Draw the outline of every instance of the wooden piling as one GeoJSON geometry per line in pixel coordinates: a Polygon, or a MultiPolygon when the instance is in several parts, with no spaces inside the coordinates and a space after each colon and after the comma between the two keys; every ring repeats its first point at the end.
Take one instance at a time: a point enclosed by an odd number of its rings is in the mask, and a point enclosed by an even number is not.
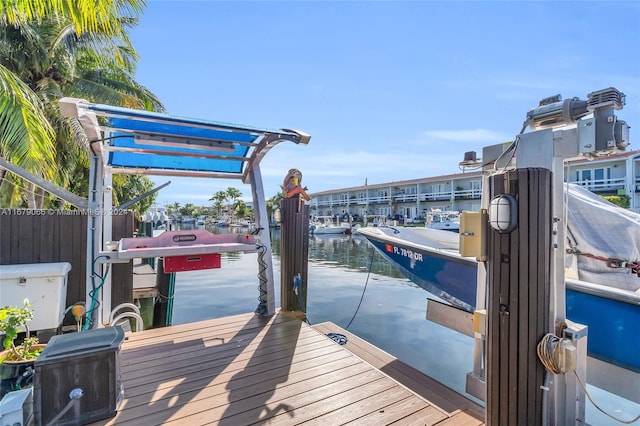
{"type": "Polygon", "coordinates": [[[156,286],[158,291],[159,297],[154,306],[153,323],[154,328],[167,326],[171,325],[173,293],[173,286],[174,274],[171,273],[167,274],[164,271],[164,258],[159,258],[157,263],[156,274],[156,286]]]}
{"type": "Polygon", "coordinates": [[[492,176],[489,181],[491,198],[500,194],[512,194],[518,201],[518,227],[510,233],[501,234],[491,228],[489,234],[488,288],[487,349],[487,425],[539,425],[543,423],[543,398],[548,397],[541,388],[544,383],[544,367],[537,358],[536,345],[548,331],[549,317],[552,220],[551,191],[552,174],[549,170],[530,167],[492,176]]]}
{"type": "Polygon", "coordinates": [[[281,226],[281,310],[286,311],[300,312],[302,317],[306,315],[307,284],[309,233],[309,206],[304,204],[298,197],[282,199],[280,203],[282,221],[281,226]],[[301,282],[297,297],[293,290],[294,280],[299,273],[301,282]]]}

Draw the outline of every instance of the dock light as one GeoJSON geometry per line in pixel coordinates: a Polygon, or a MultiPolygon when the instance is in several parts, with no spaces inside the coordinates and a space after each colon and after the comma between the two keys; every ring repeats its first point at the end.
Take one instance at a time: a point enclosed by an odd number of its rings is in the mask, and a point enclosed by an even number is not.
{"type": "Polygon", "coordinates": [[[274,210],[274,221],[277,223],[281,223],[281,210],[279,207],[274,210]]]}
{"type": "Polygon", "coordinates": [[[502,194],[496,196],[491,199],[489,209],[489,225],[500,233],[507,233],[513,231],[517,225],[517,200],[512,195],[506,194],[502,194]]]}

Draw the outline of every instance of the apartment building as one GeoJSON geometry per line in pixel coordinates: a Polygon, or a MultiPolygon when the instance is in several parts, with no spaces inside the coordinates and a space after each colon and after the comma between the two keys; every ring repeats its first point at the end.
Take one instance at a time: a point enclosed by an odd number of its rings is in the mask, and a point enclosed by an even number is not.
{"type": "MultiPolygon", "coordinates": [[[[482,187],[482,171],[474,171],[448,175],[390,182],[329,190],[310,194],[311,200],[309,201],[311,213],[315,215],[350,215],[360,217],[367,215],[374,215],[391,217],[398,216],[406,217],[409,221],[424,219],[426,212],[436,209],[446,211],[479,210],[482,187]]],[[[613,154],[602,158],[573,160],[565,165],[565,180],[579,184],[600,195],[618,195],[628,197],[631,210],[640,213],[640,150],[613,154]]]]}

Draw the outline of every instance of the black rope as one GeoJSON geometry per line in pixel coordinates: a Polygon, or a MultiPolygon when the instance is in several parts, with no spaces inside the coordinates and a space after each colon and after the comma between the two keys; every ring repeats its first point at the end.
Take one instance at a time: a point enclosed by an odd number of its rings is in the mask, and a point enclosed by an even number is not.
{"type": "Polygon", "coordinates": [[[359,303],[355,312],[345,329],[348,329],[354,320],[359,310],[363,300],[367,287],[372,267],[374,257],[375,253],[375,250],[372,246],[372,253],[368,272],[363,291],[359,303]]]}

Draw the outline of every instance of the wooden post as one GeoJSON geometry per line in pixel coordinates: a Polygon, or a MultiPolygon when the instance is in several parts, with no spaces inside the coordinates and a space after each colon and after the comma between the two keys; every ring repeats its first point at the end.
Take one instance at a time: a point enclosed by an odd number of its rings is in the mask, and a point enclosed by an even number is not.
{"type": "MultiPolygon", "coordinates": [[[[112,286],[111,301],[112,309],[122,303],[129,302],[133,302],[132,296],[133,292],[133,262],[126,263],[115,263],[111,265],[111,278],[112,286]]],[[[134,215],[133,211],[120,211],[124,214],[119,214],[112,217],[112,241],[117,241],[123,238],[131,238],[133,235],[133,229],[134,215]]]]}
{"type": "Polygon", "coordinates": [[[173,290],[173,280],[174,278],[172,273],[166,274],[164,271],[164,258],[159,258],[157,263],[156,276],[156,286],[158,291],[159,297],[154,306],[153,327],[163,327],[171,325],[173,290]]]}
{"type": "Polygon", "coordinates": [[[490,198],[500,194],[512,194],[518,201],[518,227],[511,232],[501,234],[490,228],[489,237],[489,259],[487,265],[488,282],[487,355],[487,403],[486,407],[487,425],[543,425],[543,398],[547,397],[541,387],[544,383],[545,369],[537,357],[536,347],[541,338],[548,332],[551,283],[550,279],[552,222],[551,189],[552,175],[550,170],[538,168],[527,168],[490,176],[490,198]]]}
{"type": "Polygon", "coordinates": [[[280,203],[282,221],[281,226],[281,310],[290,311],[300,312],[305,319],[306,310],[309,231],[309,206],[305,204],[297,197],[282,199],[280,203]],[[293,289],[295,279],[298,274],[301,281],[297,297],[293,289]]]}

